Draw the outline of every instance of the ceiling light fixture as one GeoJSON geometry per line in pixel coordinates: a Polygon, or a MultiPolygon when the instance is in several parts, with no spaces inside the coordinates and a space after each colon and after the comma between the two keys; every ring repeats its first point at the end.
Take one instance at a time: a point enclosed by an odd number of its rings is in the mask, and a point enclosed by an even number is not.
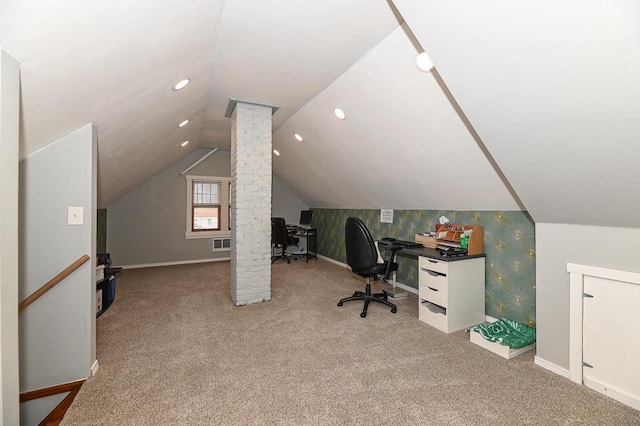
{"type": "Polygon", "coordinates": [[[419,53],[416,59],[416,65],[419,70],[423,72],[429,72],[434,68],[434,64],[426,52],[419,53]]]}
{"type": "Polygon", "coordinates": [[[181,147],[187,146],[186,145],[190,142],[188,141],[189,140],[185,141],[181,144],[181,147]]]}
{"type": "Polygon", "coordinates": [[[273,151],[276,156],[280,156],[280,155],[279,151],[278,151],[274,149],[273,151]]]}
{"type": "Polygon", "coordinates": [[[179,126],[179,128],[183,127],[189,123],[189,120],[187,119],[183,121],[179,124],[178,128],[179,126]]]}
{"type": "Polygon", "coordinates": [[[344,120],[346,118],[346,114],[345,113],[342,109],[338,108],[335,108],[334,113],[338,119],[344,120]]]}
{"type": "Polygon", "coordinates": [[[188,78],[186,78],[177,83],[174,87],[174,90],[179,90],[185,87],[190,83],[190,79],[188,78]]]}
{"type": "Polygon", "coordinates": [[[303,141],[303,140],[302,136],[296,133],[294,136],[295,138],[296,139],[301,142],[303,141]]]}

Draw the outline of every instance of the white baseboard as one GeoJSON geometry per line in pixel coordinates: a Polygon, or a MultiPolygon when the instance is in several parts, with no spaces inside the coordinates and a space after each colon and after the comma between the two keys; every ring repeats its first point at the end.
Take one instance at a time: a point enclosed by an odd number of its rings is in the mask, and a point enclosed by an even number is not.
{"type": "Polygon", "coordinates": [[[202,259],[195,260],[181,261],[169,262],[153,263],[147,264],[125,265],[122,266],[123,269],[132,269],[152,267],[169,266],[189,264],[203,263],[221,261],[230,261],[230,257],[222,257],[218,258],[202,259]]]}
{"type": "Polygon", "coordinates": [[[489,316],[490,315],[485,315],[485,321],[492,323],[497,321],[499,319],[489,316]]]}
{"type": "Polygon", "coordinates": [[[410,293],[416,294],[416,296],[419,292],[418,289],[414,288],[404,284],[397,282],[395,283],[396,287],[398,287],[410,293]]]}
{"type": "Polygon", "coordinates": [[[96,374],[99,368],[98,360],[96,359],[91,368],[90,373],[90,377],[94,377],[96,374]]]}
{"type": "Polygon", "coordinates": [[[329,262],[345,268],[350,268],[348,265],[331,258],[321,255],[318,254],[317,257],[321,259],[325,260],[329,262]]]}
{"type": "Polygon", "coordinates": [[[541,358],[536,355],[534,358],[534,364],[553,372],[559,375],[568,379],[570,379],[569,370],[552,363],[541,358]]]}
{"type": "MultiPolygon", "coordinates": [[[[348,265],[331,258],[325,256],[319,255],[317,255],[318,257],[319,258],[335,264],[342,267],[349,269],[352,269],[348,265]]],[[[398,287],[406,291],[414,294],[418,294],[418,289],[409,286],[398,282],[396,282],[396,287],[398,287]]]]}

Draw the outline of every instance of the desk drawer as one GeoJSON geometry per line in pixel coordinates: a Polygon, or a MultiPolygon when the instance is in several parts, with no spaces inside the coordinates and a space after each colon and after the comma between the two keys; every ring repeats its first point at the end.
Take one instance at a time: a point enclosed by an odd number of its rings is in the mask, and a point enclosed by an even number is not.
{"type": "Polygon", "coordinates": [[[448,291],[448,280],[447,276],[442,274],[420,268],[419,273],[419,284],[428,286],[438,290],[448,291]]]}
{"type": "Polygon", "coordinates": [[[442,331],[447,332],[448,326],[446,310],[445,308],[432,304],[426,301],[421,301],[419,307],[419,320],[428,324],[442,331]]]}
{"type": "Polygon", "coordinates": [[[424,269],[429,270],[443,274],[447,275],[448,271],[448,262],[444,262],[424,257],[419,257],[419,267],[421,271],[424,269]]]}
{"type": "Polygon", "coordinates": [[[448,307],[448,297],[447,292],[443,290],[439,290],[428,286],[421,283],[419,286],[419,298],[422,300],[426,300],[432,303],[440,306],[446,308],[448,307]]]}

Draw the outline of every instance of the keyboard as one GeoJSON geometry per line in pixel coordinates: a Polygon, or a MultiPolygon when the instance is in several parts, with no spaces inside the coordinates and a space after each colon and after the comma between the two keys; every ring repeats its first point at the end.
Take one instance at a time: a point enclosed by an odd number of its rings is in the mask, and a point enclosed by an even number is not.
{"type": "Polygon", "coordinates": [[[423,246],[422,243],[418,243],[410,241],[395,240],[395,244],[401,245],[404,247],[421,247],[423,246]]]}
{"type": "Polygon", "coordinates": [[[405,248],[416,247],[420,247],[424,246],[420,243],[410,241],[398,240],[385,240],[383,239],[378,242],[380,243],[388,245],[397,245],[401,246],[405,248]]]}

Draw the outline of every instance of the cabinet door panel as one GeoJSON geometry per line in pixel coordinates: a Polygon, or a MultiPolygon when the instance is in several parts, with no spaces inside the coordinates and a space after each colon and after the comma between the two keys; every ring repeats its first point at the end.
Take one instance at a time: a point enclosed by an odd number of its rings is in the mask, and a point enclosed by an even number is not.
{"type": "Polygon", "coordinates": [[[584,293],[594,297],[583,297],[583,361],[593,367],[583,367],[583,380],[586,385],[611,397],[640,409],[640,370],[637,363],[640,358],[640,343],[637,328],[640,323],[640,285],[594,277],[584,276],[584,293]]]}

